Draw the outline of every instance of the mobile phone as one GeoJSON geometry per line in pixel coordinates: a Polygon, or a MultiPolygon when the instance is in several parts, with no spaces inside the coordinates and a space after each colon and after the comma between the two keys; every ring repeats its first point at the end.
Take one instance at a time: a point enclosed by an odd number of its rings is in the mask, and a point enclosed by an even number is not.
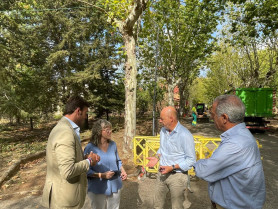
{"type": "Polygon", "coordinates": [[[119,170],[110,170],[116,174],[114,175],[120,175],[121,173],[121,171],[119,170]]]}

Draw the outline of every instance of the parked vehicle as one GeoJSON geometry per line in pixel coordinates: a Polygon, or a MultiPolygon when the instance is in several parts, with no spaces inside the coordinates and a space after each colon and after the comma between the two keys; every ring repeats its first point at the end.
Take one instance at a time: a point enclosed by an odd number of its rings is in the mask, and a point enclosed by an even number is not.
{"type": "Polygon", "coordinates": [[[207,114],[207,109],[205,103],[198,103],[197,105],[196,103],[197,117],[197,122],[209,122],[209,118],[207,114]]]}
{"type": "Polygon", "coordinates": [[[270,88],[238,88],[234,90],[233,89],[233,94],[237,95],[243,102],[245,105],[246,110],[245,117],[244,121],[245,121],[247,128],[252,129],[261,130],[265,131],[264,130],[268,129],[267,124],[271,122],[266,120],[266,118],[269,118],[274,117],[276,101],[276,92],[274,89],[270,88]]]}

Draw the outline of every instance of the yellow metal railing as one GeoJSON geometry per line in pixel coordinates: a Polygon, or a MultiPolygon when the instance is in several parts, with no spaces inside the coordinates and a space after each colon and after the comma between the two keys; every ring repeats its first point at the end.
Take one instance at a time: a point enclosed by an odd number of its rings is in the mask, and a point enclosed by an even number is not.
{"type": "MultiPolygon", "coordinates": [[[[209,158],[217,147],[218,147],[221,141],[221,139],[220,138],[208,137],[201,136],[197,135],[194,135],[195,145],[196,147],[196,141],[199,141],[201,144],[199,148],[199,157],[197,154],[197,160],[202,159],[209,158]]],[[[196,148],[195,149],[196,151],[196,148]]]]}
{"type": "MultiPolygon", "coordinates": [[[[139,165],[140,165],[144,168],[146,172],[153,173],[157,173],[158,169],[158,164],[154,167],[152,168],[146,167],[148,161],[146,158],[153,156],[155,156],[159,148],[160,144],[160,140],[159,136],[137,136],[133,138],[134,164],[139,165]]],[[[195,148],[196,156],[196,160],[203,159],[211,157],[212,154],[219,145],[222,139],[218,138],[210,137],[206,137],[198,135],[194,135],[195,148]]],[[[195,173],[193,169],[189,170],[189,174],[193,176],[196,174],[195,173]]],[[[257,144],[260,149],[262,146],[257,139],[257,144]]]]}
{"type": "Polygon", "coordinates": [[[146,157],[146,151],[145,149],[146,145],[146,141],[153,140],[157,140],[159,144],[159,136],[137,136],[133,138],[133,144],[134,160],[133,158],[134,164],[143,166],[145,167],[144,161],[147,161],[143,159],[147,158],[146,157]]]}
{"type": "MultiPolygon", "coordinates": [[[[160,142],[159,137],[151,139],[147,139],[145,148],[146,158],[144,158],[143,163],[144,161],[144,165],[147,165],[148,161],[149,160],[145,159],[148,157],[155,156],[155,153],[156,155],[158,148],[159,150],[160,142]]],[[[145,167],[146,171],[150,173],[156,173],[158,170],[158,166],[160,165],[156,164],[158,165],[154,165],[156,166],[152,168],[148,167],[145,167]]]]}

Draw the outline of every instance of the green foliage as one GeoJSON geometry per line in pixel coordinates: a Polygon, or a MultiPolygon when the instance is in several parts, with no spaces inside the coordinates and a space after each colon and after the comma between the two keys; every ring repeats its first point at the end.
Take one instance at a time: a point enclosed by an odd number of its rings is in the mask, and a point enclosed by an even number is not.
{"type": "Polygon", "coordinates": [[[153,110],[154,94],[154,87],[155,89],[155,96],[156,104],[158,104],[162,102],[164,98],[163,99],[165,92],[164,90],[159,83],[153,83],[155,82],[151,79],[144,79],[143,80],[144,76],[142,73],[139,77],[138,87],[137,92],[137,101],[136,99],[137,104],[136,105],[139,111],[139,114],[142,115],[146,112],[148,111],[152,111],[153,110]]]}
{"type": "MultiPolygon", "coordinates": [[[[0,100],[1,101],[0,108],[3,115],[13,117],[21,118],[23,113],[28,117],[40,117],[49,113],[56,111],[58,105],[62,105],[71,94],[75,93],[82,94],[94,104],[104,105],[98,98],[99,96],[91,86],[98,86],[99,83],[104,86],[114,79],[115,83],[109,87],[117,88],[116,82],[118,78],[114,76],[119,60],[117,56],[117,45],[119,45],[119,37],[117,33],[111,33],[111,27],[107,23],[106,17],[99,11],[94,8],[84,7],[84,5],[71,0],[65,1],[31,1],[15,1],[2,5],[1,10],[7,10],[7,12],[0,13],[1,33],[0,38],[0,44],[3,48],[0,53],[0,70],[1,78],[0,87],[1,91],[0,100]],[[103,79],[103,75],[109,71],[109,80],[103,79]]],[[[107,91],[110,95],[114,91],[107,91]]],[[[119,105],[114,102],[115,108],[119,105]]]]}
{"type": "Polygon", "coordinates": [[[137,104],[136,106],[139,110],[139,114],[142,115],[146,112],[151,109],[151,103],[152,99],[151,96],[148,91],[139,88],[137,91],[137,101],[136,99],[137,104]]]}
{"type": "Polygon", "coordinates": [[[226,44],[220,44],[220,50],[214,53],[208,61],[207,64],[208,69],[207,74],[207,79],[204,80],[204,84],[206,91],[205,95],[208,101],[212,102],[214,98],[234,88],[240,87],[245,84],[240,78],[240,74],[244,78],[246,78],[245,65],[242,63],[243,59],[240,55],[240,52],[226,44]]]}
{"type": "Polygon", "coordinates": [[[222,25],[222,33],[219,42],[219,51],[215,52],[212,57],[208,60],[207,65],[209,69],[204,83],[207,97],[211,100],[217,96],[232,88],[245,87],[272,87],[276,88],[277,84],[277,72],[278,68],[277,61],[277,41],[278,29],[277,25],[278,1],[269,0],[263,1],[257,0],[251,1],[231,0],[229,1],[223,1],[226,3],[223,11],[224,17],[222,25]]]}
{"type": "Polygon", "coordinates": [[[278,26],[278,2],[275,0],[265,0],[263,1],[259,0],[247,1],[233,0],[228,1],[234,3],[229,5],[231,7],[227,10],[231,13],[232,23],[232,32],[239,32],[239,36],[259,37],[262,33],[267,36],[273,33],[277,32],[278,26]],[[242,28],[243,27],[246,29],[242,30],[242,28]]]}
{"type": "MultiPolygon", "coordinates": [[[[275,25],[276,19],[272,19],[277,15],[277,12],[272,15],[270,13],[275,11],[274,10],[266,8],[269,1],[254,1],[250,2],[244,1],[245,2],[232,1],[238,4],[228,4],[225,11],[226,11],[225,21],[222,31],[222,40],[232,47],[239,57],[241,61],[237,67],[240,72],[239,75],[239,79],[243,81],[245,87],[274,87],[274,81],[278,70],[277,59],[278,55],[277,50],[277,41],[278,29],[275,25]],[[260,22],[268,19],[273,21],[274,25],[271,26],[260,22]],[[269,17],[264,17],[262,8],[265,8],[269,13],[269,17]],[[251,8],[255,8],[254,12],[251,8]]],[[[275,8],[278,4],[274,3],[272,8],[275,8]]]]}
{"type": "Polygon", "coordinates": [[[109,16],[113,18],[116,18],[120,20],[126,19],[128,15],[129,15],[131,11],[130,11],[134,2],[133,0],[112,0],[114,1],[108,0],[104,0],[103,2],[105,10],[108,11],[109,16]]]}
{"type": "Polygon", "coordinates": [[[89,83],[88,90],[94,92],[95,99],[91,100],[93,104],[95,113],[96,113],[96,117],[101,117],[104,113],[108,118],[108,114],[112,112],[122,113],[124,110],[125,92],[124,86],[123,79],[121,74],[115,74],[115,72],[109,71],[104,71],[98,81],[89,83]]]}
{"type": "Polygon", "coordinates": [[[206,78],[196,78],[190,87],[190,96],[191,104],[194,105],[198,103],[203,103],[208,104],[210,101],[208,97],[206,96],[208,95],[207,92],[205,85],[206,78]]]}
{"type": "Polygon", "coordinates": [[[239,46],[231,46],[229,43],[221,42],[219,47],[219,51],[215,52],[207,62],[207,68],[209,69],[207,73],[207,77],[204,81],[204,85],[206,90],[205,96],[206,95],[208,101],[212,101],[216,97],[232,89],[242,87],[275,87],[275,82],[277,82],[277,72],[274,72],[273,77],[268,75],[270,67],[270,63],[268,58],[272,52],[268,49],[248,48],[253,46],[252,45],[243,47],[239,46]],[[255,71],[253,65],[257,61],[260,63],[258,69],[257,67],[255,71]]]}
{"type": "MultiPolygon", "coordinates": [[[[12,129],[14,128],[10,127],[6,124],[0,124],[0,132],[3,133],[10,131],[14,130],[12,129]]],[[[5,140],[1,140],[1,142],[3,141],[5,140]]]]}
{"type": "Polygon", "coordinates": [[[186,96],[188,98],[188,88],[194,79],[198,76],[200,67],[210,53],[211,54],[214,48],[214,39],[212,34],[216,29],[217,24],[220,17],[218,13],[220,8],[217,1],[205,1],[193,0],[180,2],[178,1],[164,0],[166,1],[154,1],[144,18],[144,23],[142,37],[139,41],[141,55],[144,59],[143,63],[149,74],[153,74],[154,68],[156,63],[154,59],[157,53],[158,64],[159,68],[158,73],[158,77],[166,79],[166,86],[170,87],[167,91],[171,91],[177,84],[179,87],[182,101],[184,104],[186,96]]]}

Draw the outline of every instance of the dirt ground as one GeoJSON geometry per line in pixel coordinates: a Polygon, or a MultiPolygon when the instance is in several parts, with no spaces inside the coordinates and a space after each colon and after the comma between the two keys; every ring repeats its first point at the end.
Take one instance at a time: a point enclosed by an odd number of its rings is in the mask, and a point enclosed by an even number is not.
{"type": "MultiPolygon", "coordinates": [[[[43,208],[40,204],[40,200],[45,179],[46,171],[46,165],[45,158],[43,158],[29,163],[22,166],[19,172],[7,182],[3,185],[0,191],[0,208],[6,209],[20,209],[24,208],[29,209],[37,208],[41,209],[43,208]]],[[[271,120],[271,129],[263,134],[254,134],[255,138],[257,138],[262,146],[260,150],[262,155],[265,175],[267,196],[264,209],[278,209],[278,199],[276,198],[278,190],[278,182],[277,178],[278,164],[278,124],[277,120],[271,120]]],[[[153,208],[152,200],[155,184],[155,176],[153,175],[150,177],[139,179],[137,176],[128,178],[124,183],[121,196],[121,202],[120,209],[149,209],[153,208]]],[[[210,201],[209,200],[207,190],[207,183],[202,180],[192,179],[191,184],[193,192],[188,194],[189,201],[192,203],[190,209],[208,209],[210,201]]],[[[195,127],[190,126],[190,119],[180,121],[194,134],[213,137],[219,137],[220,132],[215,130],[213,123],[207,123],[199,124],[195,127]]],[[[137,169],[130,160],[133,157],[131,153],[126,155],[119,153],[124,163],[128,174],[133,174],[137,172],[137,169]]],[[[121,151],[123,131],[122,129],[112,135],[113,140],[117,141],[118,149],[121,151]]],[[[150,131],[147,127],[151,127],[151,123],[144,123],[138,127],[138,132],[142,135],[150,135],[150,131]]],[[[171,209],[169,196],[164,209],[171,209]]],[[[83,208],[90,208],[88,198],[83,208]]],[[[89,141],[83,141],[83,147],[87,142],[89,141]]]]}

